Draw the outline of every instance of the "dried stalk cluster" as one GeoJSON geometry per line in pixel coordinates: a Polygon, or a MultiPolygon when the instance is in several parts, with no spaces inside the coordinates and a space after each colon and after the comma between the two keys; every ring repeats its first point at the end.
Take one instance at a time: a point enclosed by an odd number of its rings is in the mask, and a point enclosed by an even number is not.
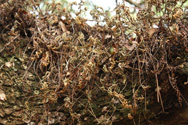
{"type": "Polygon", "coordinates": [[[42,9],[40,1],[34,1],[10,0],[0,5],[0,12],[1,15],[0,20],[0,78],[1,87],[4,91],[2,106],[1,118],[4,123],[13,123],[10,119],[14,119],[14,123],[47,123],[51,124],[58,123],[64,124],[89,123],[107,124],[120,121],[122,119],[129,119],[135,121],[141,113],[145,115],[140,119],[155,117],[150,114],[159,115],[160,112],[168,111],[173,107],[174,103],[181,105],[188,104],[182,93],[184,84],[188,75],[187,64],[188,41],[187,16],[186,9],[182,9],[186,1],[174,0],[145,1],[145,9],[140,10],[135,18],[126,5],[119,5],[113,10],[117,15],[111,16],[100,7],[96,6],[90,13],[96,23],[96,26],[89,26],[86,19],[82,17],[88,9],[84,7],[84,2],[82,1],[78,4],[74,2],[64,9],[62,4],[50,3],[44,3],[42,9]],[[74,5],[78,6],[79,10],[75,12],[71,10],[74,5]],[[12,110],[12,104],[18,107],[12,110]],[[4,115],[2,111],[8,111],[4,115]],[[157,24],[158,28],[152,26],[157,24]],[[72,12],[77,16],[72,16],[72,12]],[[154,110],[152,106],[156,107],[154,110]]]}

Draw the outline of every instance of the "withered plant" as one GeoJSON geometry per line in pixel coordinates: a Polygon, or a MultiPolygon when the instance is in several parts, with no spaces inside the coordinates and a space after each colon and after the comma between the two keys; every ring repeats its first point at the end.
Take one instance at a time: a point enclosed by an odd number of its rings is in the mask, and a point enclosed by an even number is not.
{"type": "Polygon", "coordinates": [[[79,3],[74,2],[65,7],[60,3],[50,3],[37,0],[26,1],[20,0],[10,0],[0,5],[0,65],[0,82],[6,98],[0,99],[5,101],[1,103],[2,107],[2,111],[7,111],[6,115],[0,112],[2,123],[23,123],[74,124],[78,123],[83,124],[111,124],[115,122],[125,121],[126,123],[131,121],[135,124],[152,118],[171,111],[176,106],[188,105],[187,99],[184,95],[184,88],[187,84],[188,64],[187,54],[188,50],[187,31],[187,10],[184,6],[185,0],[146,0],[144,3],[145,9],[139,8],[139,5],[135,4],[135,11],[131,12],[125,3],[119,4],[113,10],[116,14],[112,16],[102,8],[96,6],[90,12],[93,19],[89,20],[83,16],[87,11],[83,1],[79,3]],[[89,21],[95,21],[97,25],[91,26],[86,23],[89,21]],[[74,6],[78,6],[78,11],[72,11],[74,6]],[[13,104],[18,108],[12,109],[13,104]],[[134,16],[136,11],[139,12],[134,16]],[[153,28],[154,24],[157,28],[153,28]]]}

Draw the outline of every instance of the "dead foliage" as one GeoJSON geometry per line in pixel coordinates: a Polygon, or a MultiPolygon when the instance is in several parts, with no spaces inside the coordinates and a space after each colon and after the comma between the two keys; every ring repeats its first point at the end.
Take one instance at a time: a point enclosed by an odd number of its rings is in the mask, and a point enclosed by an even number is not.
{"type": "Polygon", "coordinates": [[[112,11],[117,14],[111,17],[101,7],[97,7],[89,13],[93,16],[93,21],[97,22],[95,26],[90,26],[86,23],[88,20],[82,17],[88,9],[83,7],[84,2],[71,4],[64,9],[60,3],[44,3],[41,9],[41,1],[36,1],[10,0],[0,5],[0,65],[1,101],[0,122],[4,124],[43,123],[53,124],[56,123],[66,124],[87,123],[109,124],[123,119],[137,122],[152,118],[162,113],[168,112],[176,106],[188,105],[182,93],[187,82],[188,65],[187,15],[186,10],[182,6],[186,1],[175,0],[151,1],[145,1],[145,9],[139,11],[136,17],[133,16],[128,7],[124,5],[119,5],[112,11]],[[78,6],[79,10],[73,13],[77,16],[73,16],[71,10],[74,5],[78,6]],[[152,26],[157,24],[158,28],[152,26]]]}

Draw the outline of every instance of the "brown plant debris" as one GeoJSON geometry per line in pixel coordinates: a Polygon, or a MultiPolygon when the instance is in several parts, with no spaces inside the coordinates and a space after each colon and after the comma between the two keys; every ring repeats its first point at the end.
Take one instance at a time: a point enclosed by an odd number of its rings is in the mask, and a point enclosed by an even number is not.
{"type": "Polygon", "coordinates": [[[157,0],[145,0],[145,9],[140,9],[135,17],[124,4],[119,5],[113,10],[116,14],[112,17],[100,7],[96,6],[90,13],[97,25],[91,26],[87,24],[88,19],[83,16],[87,10],[82,0],[80,3],[73,2],[64,8],[63,3],[50,3],[37,0],[8,0],[0,4],[0,88],[1,92],[0,97],[0,123],[3,124],[101,124],[110,124],[125,121],[125,123],[145,123],[144,119],[148,121],[163,115],[169,113],[178,107],[186,107],[188,99],[187,92],[187,85],[188,63],[187,16],[186,9],[182,7],[186,1],[174,0],[157,0]],[[72,11],[74,5],[78,6],[79,11],[72,11]],[[158,28],[152,26],[157,24],[158,28]]]}

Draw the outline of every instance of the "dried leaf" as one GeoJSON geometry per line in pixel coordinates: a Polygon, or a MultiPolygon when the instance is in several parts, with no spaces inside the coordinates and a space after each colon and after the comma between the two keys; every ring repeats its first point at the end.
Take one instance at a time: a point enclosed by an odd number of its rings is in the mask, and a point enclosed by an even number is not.
{"type": "Polygon", "coordinates": [[[137,45],[137,41],[132,41],[132,45],[130,45],[126,44],[125,47],[130,51],[134,49],[137,45]]]}
{"type": "Polygon", "coordinates": [[[3,101],[7,99],[5,93],[4,95],[4,91],[0,89],[0,100],[2,100],[3,101]]]}
{"type": "Polygon", "coordinates": [[[106,112],[108,108],[107,106],[104,106],[102,110],[102,112],[106,112]]]}
{"type": "Polygon", "coordinates": [[[148,30],[149,37],[152,37],[154,33],[159,31],[159,29],[157,28],[152,28],[148,30]]]}
{"type": "Polygon", "coordinates": [[[62,21],[59,21],[59,25],[61,28],[63,32],[67,32],[68,31],[65,25],[62,21]]]}
{"type": "Polygon", "coordinates": [[[49,52],[48,51],[44,54],[43,55],[43,56],[41,60],[41,64],[39,64],[43,67],[44,67],[48,66],[49,62],[49,52]]]}
{"type": "Polygon", "coordinates": [[[10,62],[6,62],[5,65],[6,67],[10,68],[13,64],[10,62]]]}
{"type": "Polygon", "coordinates": [[[129,113],[128,112],[128,117],[131,121],[133,118],[133,116],[129,113]]]}
{"type": "Polygon", "coordinates": [[[174,19],[179,18],[183,15],[183,11],[180,7],[173,16],[174,19]]]}

